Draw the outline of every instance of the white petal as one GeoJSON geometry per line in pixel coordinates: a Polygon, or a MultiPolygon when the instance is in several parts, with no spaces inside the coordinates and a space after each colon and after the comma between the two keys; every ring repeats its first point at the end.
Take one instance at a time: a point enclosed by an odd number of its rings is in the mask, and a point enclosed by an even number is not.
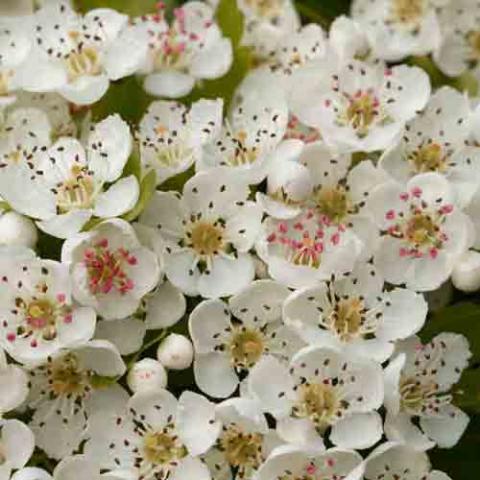
{"type": "Polygon", "coordinates": [[[100,480],[99,470],[93,462],[89,461],[87,457],[82,455],[75,455],[77,456],[68,457],[64,459],[56,466],[54,475],[56,480],[77,480],[81,478],[96,480],[100,480]]]}
{"type": "Polygon", "coordinates": [[[383,428],[381,416],[376,412],[368,412],[370,413],[354,414],[346,417],[337,422],[333,427],[330,436],[330,440],[336,445],[343,448],[360,449],[370,448],[380,440],[383,434],[383,428]]]}
{"type": "Polygon", "coordinates": [[[401,413],[395,416],[391,415],[387,415],[384,427],[386,437],[390,440],[409,445],[410,448],[421,451],[427,450],[431,448],[435,445],[417,426],[413,424],[409,415],[401,413]]]}
{"type": "Polygon", "coordinates": [[[83,343],[89,340],[93,335],[95,330],[96,318],[95,312],[92,308],[86,307],[76,307],[72,313],[72,321],[69,323],[62,323],[58,328],[58,338],[65,346],[72,345],[76,343],[83,343]]]}
{"type": "Polygon", "coordinates": [[[109,376],[111,377],[121,375],[125,372],[126,367],[116,347],[106,340],[92,340],[86,345],[76,351],[76,353],[87,369],[95,371],[98,374],[102,376],[109,376]]]}
{"type": "Polygon", "coordinates": [[[10,480],[52,480],[52,477],[44,470],[40,468],[34,467],[26,467],[14,473],[10,480]]]}
{"type": "Polygon", "coordinates": [[[175,287],[169,282],[165,280],[147,299],[147,312],[145,320],[146,329],[155,329],[171,327],[181,319],[185,313],[186,309],[186,301],[184,296],[179,289],[175,287]]]}
{"type": "Polygon", "coordinates": [[[58,90],[67,100],[78,105],[88,105],[96,102],[105,94],[109,86],[109,79],[104,75],[100,75],[95,77],[85,76],[78,78],[75,82],[67,84],[62,88],[58,90]]]}
{"type": "Polygon", "coordinates": [[[144,84],[145,89],[149,94],[161,97],[174,98],[179,98],[185,96],[193,89],[195,82],[195,78],[189,75],[174,71],[166,71],[166,72],[151,74],[146,77],[144,84]]]}
{"type": "Polygon", "coordinates": [[[179,399],[178,410],[178,416],[176,426],[181,441],[185,445],[192,456],[196,456],[204,453],[214,444],[218,437],[221,427],[221,423],[215,420],[215,405],[204,397],[195,393],[188,391],[184,391],[179,399]]]}
{"type": "Polygon", "coordinates": [[[276,430],[280,437],[285,441],[306,449],[312,449],[321,451],[325,449],[324,443],[322,438],[315,429],[314,424],[309,419],[291,418],[289,417],[284,419],[278,420],[276,430]]]}
{"type": "Polygon", "coordinates": [[[56,215],[47,220],[37,222],[37,226],[46,233],[55,237],[62,238],[68,238],[79,232],[92,216],[92,212],[89,210],[73,210],[69,212],[61,215],[56,215]]]}
{"type": "Polygon", "coordinates": [[[97,197],[94,210],[94,216],[106,218],[119,216],[131,210],[137,203],[139,195],[139,185],[135,176],[131,175],[131,176],[123,178],[114,183],[108,190],[97,197]]]}
{"type": "Polygon", "coordinates": [[[210,353],[206,354],[198,354],[195,359],[194,364],[194,370],[195,380],[199,388],[208,395],[217,398],[225,398],[230,396],[236,389],[238,385],[238,379],[227,355],[222,353],[210,353]]]}
{"type": "Polygon", "coordinates": [[[21,405],[26,398],[28,393],[28,378],[24,370],[18,366],[14,365],[7,365],[4,367],[0,365],[0,412],[7,412],[21,405]]]}
{"type": "Polygon", "coordinates": [[[136,318],[131,317],[119,320],[101,321],[97,322],[95,334],[95,339],[107,340],[114,344],[117,348],[121,355],[129,355],[134,353],[141,348],[146,330],[144,322],[136,318]]]}
{"type": "Polygon", "coordinates": [[[204,480],[210,480],[211,478],[209,470],[207,466],[197,458],[187,457],[181,461],[179,465],[175,470],[172,476],[172,480],[183,480],[187,479],[204,480]]]}
{"type": "Polygon", "coordinates": [[[230,40],[226,38],[222,38],[213,45],[207,48],[193,58],[190,68],[190,74],[196,78],[207,79],[214,79],[222,76],[228,72],[232,63],[233,57],[232,46],[230,40]]]}
{"type": "Polygon", "coordinates": [[[240,207],[238,212],[228,219],[225,226],[228,238],[239,252],[245,252],[251,249],[259,234],[261,228],[262,212],[260,206],[253,202],[247,202],[246,204],[240,207]]]}
{"type": "Polygon", "coordinates": [[[0,424],[1,428],[2,442],[2,449],[6,458],[6,459],[13,468],[22,468],[27,463],[33,452],[35,444],[34,436],[31,430],[23,423],[17,420],[6,420],[0,424]]]}

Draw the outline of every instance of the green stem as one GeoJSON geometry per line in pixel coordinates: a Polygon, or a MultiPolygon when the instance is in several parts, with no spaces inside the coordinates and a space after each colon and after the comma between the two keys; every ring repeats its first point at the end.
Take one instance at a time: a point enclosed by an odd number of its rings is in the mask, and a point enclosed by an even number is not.
{"type": "Polygon", "coordinates": [[[164,330],[161,330],[159,334],[155,337],[143,345],[141,349],[137,351],[133,357],[131,358],[127,364],[127,369],[129,369],[137,362],[141,355],[143,353],[151,347],[163,340],[166,336],[168,332],[165,328],[164,330]]]}

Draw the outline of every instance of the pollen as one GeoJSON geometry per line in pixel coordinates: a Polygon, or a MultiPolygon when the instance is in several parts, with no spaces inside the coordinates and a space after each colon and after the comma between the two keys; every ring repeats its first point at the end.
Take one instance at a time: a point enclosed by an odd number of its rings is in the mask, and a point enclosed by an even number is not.
{"type": "Polygon", "coordinates": [[[241,368],[249,368],[255,365],[261,357],[265,350],[265,339],[263,334],[258,330],[244,327],[238,329],[233,335],[229,346],[231,358],[234,366],[241,368]]]}
{"type": "Polygon", "coordinates": [[[205,256],[207,257],[218,254],[224,247],[224,230],[221,225],[208,222],[195,222],[188,234],[189,238],[189,242],[194,251],[200,256],[205,256]]]}

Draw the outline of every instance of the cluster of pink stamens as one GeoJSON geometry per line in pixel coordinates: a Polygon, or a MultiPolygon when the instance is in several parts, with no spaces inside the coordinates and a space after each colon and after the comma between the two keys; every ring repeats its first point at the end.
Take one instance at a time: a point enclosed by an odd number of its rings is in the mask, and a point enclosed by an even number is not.
{"type": "Polygon", "coordinates": [[[125,267],[136,265],[137,261],[136,257],[123,248],[119,248],[113,251],[109,249],[109,241],[105,238],[95,243],[94,247],[90,248],[85,251],[83,261],[88,271],[89,283],[89,288],[92,294],[100,293],[107,294],[114,291],[124,294],[133,289],[134,283],[132,279],[128,277],[125,267]]]}
{"type": "Polygon", "coordinates": [[[320,215],[313,209],[308,209],[301,216],[290,222],[282,221],[276,223],[274,231],[268,235],[267,240],[271,245],[277,244],[283,247],[286,258],[294,264],[318,268],[321,261],[321,256],[327,244],[336,245],[340,242],[341,234],[346,228],[342,225],[332,227],[331,223],[326,215],[320,215]]]}
{"type": "Polygon", "coordinates": [[[296,139],[301,140],[305,143],[311,143],[316,141],[321,138],[319,131],[313,128],[307,126],[300,122],[300,121],[295,115],[291,115],[288,122],[287,126],[287,130],[284,137],[286,139],[296,139]]]}
{"type": "Polygon", "coordinates": [[[444,204],[440,205],[434,209],[421,199],[422,195],[422,190],[416,187],[407,192],[401,192],[400,199],[404,202],[409,202],[409,212],[406,213],[392,209],[387,211],[385,215],[386,220],[393,222],[387,229],[385,233],[395,238],[404,240],[406,244],[399,248],[399,255],[403,257],[422,258],[426,256],[435,259],[444,242],[448,240],[448,236],[442,230],[440,227],[446,216],[452,213],[454,209],[453,205],[449,204],[444,204]]]}

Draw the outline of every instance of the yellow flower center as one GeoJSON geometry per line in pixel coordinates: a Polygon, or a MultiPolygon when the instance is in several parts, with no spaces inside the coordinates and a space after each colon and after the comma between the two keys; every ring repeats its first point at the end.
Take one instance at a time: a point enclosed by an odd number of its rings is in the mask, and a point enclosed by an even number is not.
{"type": "Polygon", "coordinates": [[[335,391],[334,387],[328,384],[306,384],[300,386],[300,401],[294,408],[293,412],[296,417],[303,418],[309,418],[315,425],[319,431],[324,431],[330,424],[340,405],[340,402],[335,391]]]}
{"type": "Polygon", "coordinates": [[[162,465],[167,464],[185,457],[187,453],[186,448],[179,442],[178,438],[169,433],[159,432],[149,432],[144,436],[143,449],[145,457],[151,464],[162,465]]]}
{"type": "Polygon", "coordinates": [[[219,440],[220,448],[223,452],[230,466],[244,469],[247,467],[256,468],[263,462],[262,450],[263,436],[259,433],[247,433],[235,425],[230,425],[223,433],[219,440]]]}
{"type": "Polygon", "coordinates": [[[86,167],[76,165],[71,168],[71,177],[57,187],[56,192],[57,207],[61,213],[65,213],[71,210],[82,209],[87,209],[92,207],[96,193],[95,185],[92,177],[87,171],[86,167]]]}
{"type": "Polygon", "coordinates": [[[423,16],[425,12],[427,5],[427,0],[393,0],[392,10],[393,8],[392,16],[394,20],[400,23],[407,24],[418,23],[423,16]]]}
{"type": "Polygon", "coordinates": [[[73,354],[70,353],[65,356],[53,362],[49,369],[49,382],[51,390],[58,396],[78,395],[82,395],[87,391],[89,391],[91,384],[91,375],[89,371],[81,368],[78,358],[73,354]]]}
{"type": "Polygon", "coordinates": [[[378,114],[378,101],[371,93],[365,92],[367,93],[361,93],[351,98],[346,113],[347,122],[356,130],[358,136],[362,137],[367,135],[369,127],[371,126],[378,114]]]}
{"type": "Polygon", "coordinates": [[[258,330],[246,328],[242,328],[233,334],[230,344],[230,352],[233,364],[238,367],[249,368],[256,364],[262,355],[265,349],[265,342],[263,334],[258,330]]]}
{"type": "Polygon", "coordinates": [[[318,211],[325,216],[331,221],[337,224],[346,218],[350,209],[350,204],[348,195],[344,188],[338,186],[331,188],[321,188],[314,193],[314,198],[318,211]]]}
{"type": "Polygon", "coordinates": [[[343,300],[336,304],[334,309],[330,314],[327,320],[327,323],[329,327],[342,341],[347,342],[359,336],[363,317],[362,312],[364,309],[363,301],[358,298],[351,298],[343,300]]]}
{"type": "Polygon", "coordinates": [[[189,239],[191,246],[199,256],[209,256],[218,254],[222,250],[224,249],[224,229],[219,225],[207,222],[198,222],[194,224],[189,233],[189,239]]]}
{"type": "Polygon", "coordinates": [[[94,48],[89,47],[85,48],[82,48],[77,51],[71,52],[66,59],[67,69],[69,80],[73,81],[82,76],[95,76],[101,73],[101,67],[98,53],[94,48]]]}
{"type": "Polygon", "coordinates": [[[423,246],[427,244],[437,244],[438,228],[430,216],[420,213],[418,213],[413,215],[411,219],[407,222],[405,234],[405,238],[414,245],[419,246],[423,246]]]}
{"type": "Polygon", "coordinates": [[[446,159],[442,151],[442,147],[438,144],[432,143],[434,144],[425,145],[421,147],[410,156],[410,161],[414,168],[416,173],[420,173],[436,171],[441,173],[446,171],[446,159]]]}
{"type": "Polygon", "coordinates": [[[266,18],[273,18],[278,16],[281,14],[284,1],[280,0],[246,0],[245,2],[258,16],[266,18]]]}

